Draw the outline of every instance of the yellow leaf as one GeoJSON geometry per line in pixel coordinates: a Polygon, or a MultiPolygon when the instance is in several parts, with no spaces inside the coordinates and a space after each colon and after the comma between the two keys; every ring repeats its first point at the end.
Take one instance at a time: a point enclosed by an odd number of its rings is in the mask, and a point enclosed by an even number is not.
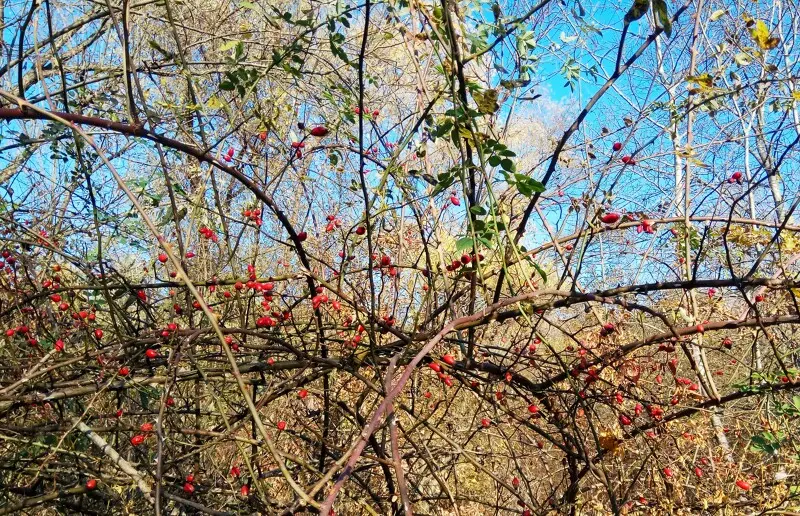
{"type": "Polygon", "coordinates": [[[486,114],[492,114],[499,110],[498,97],[498,91],[495,89],[488,89],[483,92],[477,92],[473,93],[473,98],[475,99],[479,112],[486,114]]]}
{"type": "Polygon", "coordinates": [[[710,17],[710,21],[715,21],[719,19],[726,14],[727,10],[726,12],[724,9],[720,9],[713,12],[710,17]]]}
{"type": "Polygon", "coordinates": [[[703,73],[705,74],[694,76],[687,76],[686,80],[694,83],[698,85],[702,89],[709,89],[713,87],[714,78],[707,73],[703,73]]]}
{"type": "Polygon", "coordinates": [[[763,50],[767,50],[775,48],[780,42],[780,38],[770,37],[770,31],[764,22],[760,20],[756,21],[755,26],[749,29],[753,41],[763,50]]]}
{"type": "Polygon", "coordinates": [[[794,100],[799,101],[800,101],[800,90],[796,90],[792,92],[792,96],[794,100]]]}
{"type": "Polygon", "coordinates": [[[366,346],[360,346],[358,350],[355,352],[355,356],[354,356],[356,363],[361,363],[366,359],[369,354],[369,348],[366,346]]]}
{"type": "Polygon", "coordinates": [[[603,450],[609,451],[613,453],[618,453],[622,440],[609,431],[604,431],[599,434],[598,439],[600,446],[603,450]]]}

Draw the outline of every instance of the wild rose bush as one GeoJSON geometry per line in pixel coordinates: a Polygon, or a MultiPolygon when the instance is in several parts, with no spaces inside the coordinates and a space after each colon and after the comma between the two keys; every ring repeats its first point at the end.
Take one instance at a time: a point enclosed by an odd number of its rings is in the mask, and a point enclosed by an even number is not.
{"type": "Polygon", "coordinates": [[[800,140],[795,32],[798,13],[789,6],[727,1],[543,2],[181,2],[46,2],[3,4],[2,143],[0,318],[4,332],[0,383],[0,513],[415,514],[741,513],[797,510],[798,322],[797,145],[800,140]]]}

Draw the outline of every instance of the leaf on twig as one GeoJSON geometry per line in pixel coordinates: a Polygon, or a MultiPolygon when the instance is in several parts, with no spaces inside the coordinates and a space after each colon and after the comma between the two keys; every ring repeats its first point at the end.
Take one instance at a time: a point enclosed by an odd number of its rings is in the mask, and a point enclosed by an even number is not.
{"type": "MultiPolygon", "coordinates": [[[[751,37],[756,44],[763,50],[767,50],[775,48],[780,42],[780,38],[774,37],[770,37],[770,32],[764,21],[758,20],[749,29],[751,37]]],[[[752,25],[752,20],[751,22],[747,25],[752,25]]]]}
{"type": "Polygon", "coordinates": [[[628,24],[641,18],[648,12],[649,8],[649,0],[634,0],[634,3],[626,14],[624,18],[625,23],[628,24]]]}
{"type": "Polygon", "coordinates": [[[482,92],[474,92],[472,95],[476,102],[479,112],[485,114],[492,114],[499,110],[500,107],[498,103],[498,91],[495,89],[488,89],[482,92]]]}
{"type": "Polygon", "coordinates": [[[668,13],[666,2],[665,0],[653,0],[653,6],[654,12],[660,24],[664,30],[664,33],[670,38],[672,34],[672,22],[670,17],[668,13]]]}
{"type": "Polygon", "coordinates": [[[727,11],[723,9],[719,9],[719,10],[714,11],[709,18],[710,21],[716,21],[726,14],[728,12],[727,11]]]}

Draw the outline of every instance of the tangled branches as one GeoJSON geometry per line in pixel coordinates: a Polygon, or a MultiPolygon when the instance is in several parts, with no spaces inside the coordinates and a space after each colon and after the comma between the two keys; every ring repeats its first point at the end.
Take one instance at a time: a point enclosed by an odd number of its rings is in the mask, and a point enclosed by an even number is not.
{"type": "Polygon", "coordinates": [[[48,1],[2,8],[15,57],[0,70],[4,151],[0,200],[0,327],[4,332],[0,386],[0,513],[520,514],[791,510],[796,506],[798,387],[798,244],[796,149],[799,139],[795,65],[772,50],[793,43],[794,12],[770,25],[731,2],[721,11],[703,1],[674,5],[636,2],[611,22],[578,2],[473,6],[457,1],[323,4],[186,2],[71,4],[48,1]]]}

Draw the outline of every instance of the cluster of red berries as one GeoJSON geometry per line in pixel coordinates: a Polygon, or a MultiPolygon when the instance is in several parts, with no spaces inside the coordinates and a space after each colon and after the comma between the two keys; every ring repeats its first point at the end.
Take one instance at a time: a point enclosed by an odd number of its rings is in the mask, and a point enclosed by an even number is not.
{"type": "Polygon", "coordinates": [[[205,226],[204,226],[199,229],[199,231],[203,237],[210,240],[215,243],[218,242],[218,236],[209,228],[205,226]]]}
{"type": "Polygon", "coordinates": [[[637,227],[636,230],[638,234],[643,232],[649,234],[653,234],[654,230],[653,221],[648,219],[643,219],[637,227]]]}
{"type": "Polygon", "coordinates": [[[256,208],[252,209],[243,209],[242,214],[245,218],[254,222],[257,226],[261,226],[263,222],[261,218],[261,208],[256,208]]]}
{"type": "MultiPolygon", "coordinates": [[[[428,364],[429,368],[435,372],[436,372],[439,379],[443,383],[448,387],[452,387],[453,383],[452,378],[445,374],[439,362],[433,361],[428,364]]],[[[441,361],[451,367],[455,366],[456,362],[455,358],[451,354],[446,354],[441,357],[441,361]]]]}
{"type": "Polygon", "coordinates": [[[464,253],[459,259],[453,260],[450,264],[445,267],[448,272],[452,272],[457,270],[463,266],[469,265],[473,261],[477,262],[481,262],[485,257],[481,253],[473,254],[464,253]]]}
{"type": "Polygon", "coordinates": [[[194,481],[195,479],[194,474],[191,473],[186,476],[185,481],[183,488],[184,493],[189,494],[193,494],[196,489],[194,485],[194,481]]]}
{"type": "Polygon", "coordinates": [[[0,268],[4,267],[7,264],[12,267],[16,262],[16,258],[15,257],[11,255],[10,251],[6,250],[3,250],[0,254],[5,261],[5,263],[4,264],[1,260],[0,263],[0,268]]]}
{"type": "MultiPolygon", "coordinates": [[[[379,115],[380,114],[379,110],[373,110],[370,114],[369,110],[365,109],[364,113],[368,115],[371,115],[373,119],[376,119],[379,115]]],[[[353,109],[353,113],[357,115],[361,115],[361,110],[358,106],[354,106],[353,109]]]]}
{"type": "Polygon", "coordinates": [[[383,254],[379,259],[377,254],[373,253],[371,256],[371,262],[377,262],[374,266],[375,269],[382,268],[391,277],[396,277],[398,273],[397,268],[393,264],[392,259],[389,255],[383,254]]]}
{"type": "MultiPolygon", "coordinates": [[[[230,474],[233,478],[239,478],[241,475],[241,471],[239,467],[235,465],[231,467],[230,474]]],[[[241,486],[240,490],[240,494],[244,497],[249,496],[250,492],[249,485],[245,483],[241,486]]],[[[285,429],[285,422],[279,422],[278,426],[280,430],[284,430],[281,428],[281,423],[284,423],[284,427],[285,429]]]]}
{"type": "Polygon", "coordinates": [[[326,220],[328,221],[325,230],[327,232],[331,232],[335,229],[341,227],[341,220],[334,215],[330,214],[331,215],[327,215],[326,220]]]}
{"type": "Polygon", "coordinates": [[[169,338],[174,332],[178,330],[179,326],[177,323],[173,322],[167,324],[166,328],[164,328],[161,332],[161,337],[165,338],[169,338]]]}

